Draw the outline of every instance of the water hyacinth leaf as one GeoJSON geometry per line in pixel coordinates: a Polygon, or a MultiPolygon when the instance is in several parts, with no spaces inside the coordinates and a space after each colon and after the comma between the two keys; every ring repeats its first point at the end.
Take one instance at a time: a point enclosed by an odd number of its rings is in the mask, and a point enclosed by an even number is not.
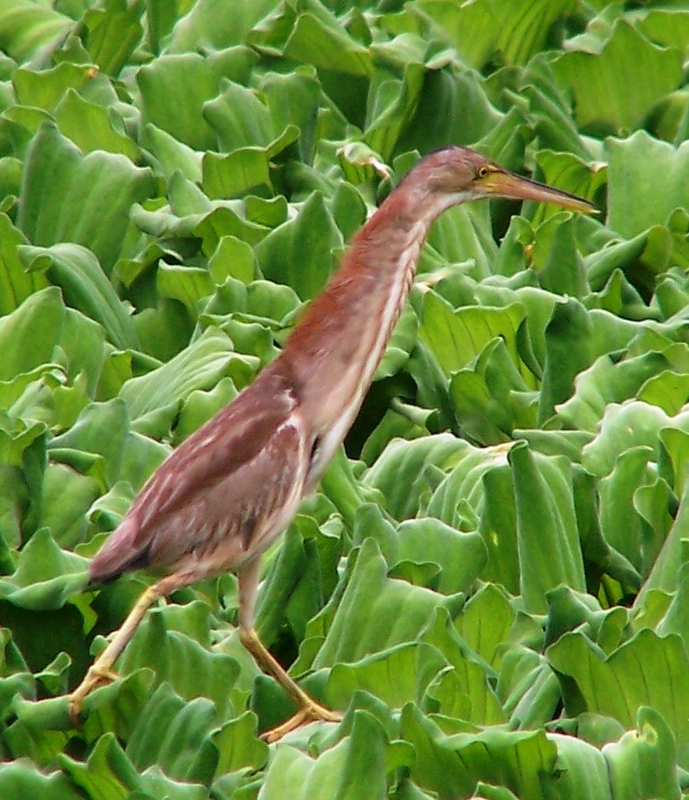
{"type": "Polygon", "coordinates": [[[507,787],[520,797],[545,798],[541,784],[542,777],[554,773],[557,754],[556,745],[547,739],[543,731],[529,732],[509,732],[497,729],[448,736],[432,721],[424,716],[410,704],[403,711],[401,721],[402,736],[414,745],[418,757],[411,768],[411,778],[423,788],[436,792],[442,798],[470,796],[479,780],[507,787]]]}
{"type": "Polygon", "coordinates": [[[331,14],[322,5],[314,6],[316,14],[308,13],[300,14],[285,46],[284,57],[298,62],[309,63],[321,68],[350,76],[368,77],[372,71],[371,57],[367,49],[354,40],[331,14]]]}
{"type": "Polygon", "coordinates": [[[556,708],[562,701],[562,691],[558,680],[549,664],[541,654],[523,646],[509,648],[504,657],[498,677],[496,692],[511,726],[517,729],[527,730],[542,726],[547,720],[552,718],[556,708]]]}
{"type": "Polygon", "coordinates": [[[658,352],[649,352],[638,356],[617,361],[606,354],[597,359],[590,368],[580,372],[575,382],[575,392],[566,402],[558,406],[556,416],[569,427],[596,432],[606,407],[610,403],[620,403],[627,399],[639,396],[639,390],[662,371],[668,362],[664,355],[658,352]]]}
{"type": "Polygon", "coordinates": [[[251,2],[240,2],[231,18],[223,14],[222,0],[207,0],[196,4],[183,17],[176,11],[177,23],[174,28],[167,49],[173,52],[183,53],[196,50],[200,41],[214,49],[227,44],[240,44],[253,25],[272,9],[273,3],[269,0],[255,3],[251,2]]]}
{"type": "Polygon", "coordinates": [[[275,282],[286,284],[294,288],[302,299],[309,299],[323,287],[334,267],[333,250],[342,246],[341,236],[320,193],[314,192],[304,205],[297,217],[284,223],[272,231],[256,246],[255,253],[259,266],[264,277],[275,282]]]}
{"type": "Polygon", "coordinates": [[[208,271],[202,268],[184,267],[161,262],[157,271],[157,288],[160,296],[180,300],[194,317],[197,313],[200,300],[212,294],[215,287],[214,283],[208,271]]]}
{"type": "Polygon", "coordinates": [[[61,133],[70,139],[84,153],[100,149],[112,153],[117,153],[127,156],[133,163],[140,159],[140,149],[126,136],[114,127],[111,112],[103,106],[85,99],[75,89],[69,89],[55,110],[55,117],[61,133]]]}
{"type": "Polygon", "coordinates": [[[74,786],[64,773],[54,771],[46,774],[35,766],[25,761],[9,761],[0,768],[0,790],[5,796],[23,800],[43,795],[60,800],[78,800],[83,796],[80,790],[74,786]]]}
{"type": "Polygon", "coordinates": [[[625,139],[609,139],[607,145],[610,163],[609,172],[610,195],[609,200],[609,227],[628,239],[646,230],[653,224],[665,225],[672,211],[678,207],[685,207],[688,201],[686,177],[689,172],[689,145],[685,143],[676,149],[666,143],[654,139],[644,132],[640,131],[625,139]],[[644,197],[654,197],[653,209],[646,213],[642,213],[644,197]],[[657,175],[666,176],[662,192],[657,189],[657,175]]]}
{"type": "Polygon", "coordinates": [[[657,633],[662,636],[673,633],[679,635],[686,644],[688,639],[687,634],[687,593],[689,589],[689,568],[685,560],[680,569],[677,579],[677,588],[665,614],[656,626],[657,633]]]}
{"type": "Polygon", "coordinates": [[[144,9],[137,3],[129,5],[112,2],[105,7],[91,9],[84,16],[83,22],[88,31],[88,51],[94,63],[104,72],[114,77],[118,75],[122,67],[127,63],[143,36],[143,29],[140,20],[144,9]]]}
{"type": "Polygon", "coordinates": [[[3,358],[0,362],[0,379],[7,382],[22,372],[28,372],[43,363],[51,361],[53,348],[59,339],[64,320],[64,308],[58,288],[48,287],[34,294],[12,313],[0,319],[0,350],[3,354],[3,358]]]}
{"type": "Polygon", "coordinates": [[[86,572],[87,560],[73,553],[61,549],[54,540],[47,528],[43,528],[34,534],[23,549],[14,574],[6,578],[0,579],[0,593],[3,598],[20,607],[31,610],[49,610],[61,608],[71,595],[83,589],[87,581],[86,572]]]}
{"type": "MultiPolygon", "coordinates": [[[[253,363],[249,358],[233,356],[231,343],[225,335],[216,329],[207,331],[193,344],[169,362],[146,375],[132,378],[123,385],[120,396],[127,404],[131,420],[136,420],[149,414],[183,400],[194,389],[211,389],[219,379],[225,375],[231,362],[238,361],[247,366],[253,363]]],[[[243,385],[249,375],[245,373],[246,379],[239,382],[243,385]]]]}
{"type": "Polygon", "coordinates": [[[224,716],[227,712],[231,689],[239,670],[237,663],[232,657],[214,653],[203,648],[198,639],[200,638],[198,628],[185,633],[169,629],[164,612],[154,610],[147,616],[123,655],[120,665],[123,674],[128,674],[143,667],[153,669],[156,675],[154,687],[168,685],[187,702],[199,697],[203,686],[203,696],[210,698],[220,714],[224,716]]]}
{"type": "MultiPolygon", "coordinates": [[[[202,785],[189,783],[181,780],[174,780],[165,774],[158,765],[153,765],[141,773],[142,780],[147,797],[166,797],[170,800],[208,800],[208,789],[202,785]]],[[[138,797],[135,793],[131,797],[138,797]]]]}
{"type": "MultiPolygon", "coordinates": [[[[73,548],[85,539],[88,529],[87,514],[100,495],[104,481],[104,476],[99,480],[91,475],[83,475],[65,464],[51,463],[47,468],[44,475],[38,525],[48,527],[58,545],[64,548],[73,548]]],[[[100,472],[105,468],[101,459],[95,471],[100,472]]]]}
{"type": "Polygon", "coordinates": [[[525,317],[525,309],[517,304],[502,309],[473,307],[454,310],[434,292],[428,292],[424,295],[423,306],[423,319],[419,332],[422,339],[427,343],[446,373],[450,373],[465,366],[482,351],[486,344],[498,336],[502,337],[515,364],[525,375],[529,372],[522,363],[517,348],[517,331],[525,317]]]}
{"type": "Polygon", "coordinates": [[[473,440],[486,444],[497,444],[505,440],[514,427],[530,427],[535,424],[536,410],[533,403],[525,408],[517,401],[517,396],[523,396],[530,390],[514,363],[501,337],[497,337],[488,343],[471,366],[457,371],[452,377],[450,383],[450,396],[457,421],[463,433],[473,440]]]}
{"type": "Polygon", "coordinates": [[[210,199],[243,197],[248,194],[271,196],[273,192],[269,168],[269,156],[266,150],[259,148],[242,148],[224,156],[209,152],[204,155],[202,162],[202,183],[204,191],[210,199]]]}
{"type": "Polygon", "coordinates": [[[638,609],[643,607],[649,592],[658,590],[670,593],[677,591],[678,585],[678,563],[683,565],[682,550],[682,541],[689,538],[689,482],[684,484],[684,489],[674,522],[635,601],[635,605],[638,609]]]}
{"type": "Polygon", "coordinates": [[[248,48],[238,46],[212,52],[204,56],[194,53],[164,55],[138,71],[137,82],[141,92],[143,125],[151,123],[193,149],[201,151],[215,148],[217,143],[216,132],[204,119],[203,110],[204,103],[217,95],[223,78],[229,78],[243,84],[247,82],[255,57],[248,48]],[[170,97],[174,97],[183,113],[169,115],[170,97]]]}
{"type": "Polygon", "coordinates": [[[600,750],[588,743],[574,737],[550,733],[548,739],[557,745],[558,760],[563,772],[558,776],[551,779],[564,796],[574,798],[590,798],[594,800],[617,800],[618,794],[614,794],[608,784],[608,774],[609,764],[600,750]]]}
{"type": "Polygon", "coordinates": [[[34,9],[32,4],[28,3],[24,0],[10,0],[4,8],[0,17],[3,33],[3,48],[11,58],[21,62],[27,59],[38,49],[50,45],[64,35],[72,24],[72,20],[66,15],[51,8],[34,9]]]}
{"type": "Polygon", "coordinates": [[[437,590],[444,594],[454,594],[468,589],[481,572],[487,561],[487,555],[481,536],[477,533],[462,533],[438,520],[429,517],[404,522],[398,527],[397,534],[398,545],[397,560],[407,559],[415,562],[430,561],[437,563],[441,569],[437,590]]]}
{"type": "Polygon", "coordinates": [[[177,140],[166,131],[160,129],[150,122],[143,130],[141,136],[141,146],[153,154],[159,167],[171,181],[177,170],[187,179],[196,183],[200,183],[202,174],[201,169],[202,154],[197,152],[190,147],[177,140]]]}
{"type": "Polygon", "coordinates": [[[388,499],[387,504],[388,511],[397,519],[405,519],[415,516],[418,510],[421,491],[429,487],[425,475],[426,469],[437,468],[444,470],[454,465],[470,446],[448,434],[439,434],[417,440],[408,441],[399,439],[392,442],[368,472],[365,479],[367,485],[382,491],[388,499]]]}
{"type": "Polygon", "coordinates": [[[637,709],[648,704],[661,714],[679,741],[686,741],[688,725],[686,720],[689,703],[689,676],[686,652],[682,640],[674,634],[661,638],[649,629],[643,629],[608,657],[582,633],[568,633],[548,649],[547,656],[554,669],[574,680],[585,701],[587,710],[613,717],[629,728],[635,726],[637,709]]]}
{"type": "Polygon", "coordinates": [[[331,670],[327,682],[325,698],[336,708],[346,708],[355,691],[365,691],[377,697],[391,708],[401,708],[408,702],[420,702],[429,684],[440,670],[446,667],[446,662],[436,649],[424,643],[410,643],[398,645],[350,664],[337,663],[331,670]]]}
{"type": "Polygon", "coordinates": [[[106,272],[110,273],[120,252],[129,222],[129,210],[132,204],[146,200],[154,191],[154,180],[149,170],[136,167],[124,156],[95,151],[84,156],[75,146],[61,135],[53,123],[45,123],[35,138],[28,155],[22,190],[22,202],[17,225],[34,245],[48,246],[65,241],[83,245],[93,251],[106,272]]]}
{"type": "Polygon", "coordinates": [[[611,473],[600,481],[599,486],[603,510],[600,516],[601,531],[608,544],[620,552],[641,572],[643,562],[643,547],[646,543],[647,530],[634,502],[635,494],[640,487],[649,483],[652,478],[649,462],[653,459],[653,450],[646,446],[628,448],[620,454],[611,473]]]}
{"type": "Polygon", "coordinates": [[[117,792],[117,796],[125,796],[131,792],[142,791],[143,787],[142,780],[136,768],[119,744],[115,736],[111,733],[107,733],[99,740],[86,763],[63,755],[61,759],[61,766],[79,788],[93,796],[100,791],[99,786],[103,783],[113,788],[117,792]]]}
{"type": "Polygon", "coordinates": [[[570,296],[581,299],[590,293],[583,261],[577,250],[576,232],[578,220],[574,216],[555,211],[554,215],[551,208],[550,216],[538,227],[538,233],[533,249],[533,267],[537,270],[540,284],[544,289],[560,295],[570,296]]]}
{"type": "Polygon", "coordinates": [[[570,397],[574,384],[574,377],[591,364],[594,356],[592,345],[592,321],[583,306],[573,298],[563,303],[556,304],[551,318],[545,331],[545,361],[543,379],[539,401],[539,420],[541,424],[549,418],[557,405],[570,397]]]}
{"type": "Polygon", "coordinates": [[[261,795],[266,800],[275,800],[287,796],[302,800],[328,800],[338,798],[350,800],[364,796],[373,800],[383,800],[387,795],[385,772],[387,742],[383,729],[371,714],[365,711],[357,711],[354,716],[351,733],[334,746],[324,751],[315,759],[298,749],[287,744],[277,749],[269,764],[261,795]]]}
{"type": "Polygon", "coordinates": [[[611,788],[615,798],[626,800],[643,794],[677,800],[681,794],[675,762],[677,751],[675,737],[665,718],[653,708],[642,705],[638,710],[635,729],[624,734],[618,742],[607,744],[602,751],[610,778],[611,788]]]}
{"type": "Polygon", "coordinates": [[[570,0],[559,0],[555,3],[548,3],[542,0],[534,4],[521,2],[509,7],[497,7],[487,3],[480,3],[457,10],[448,3],[425,0],[420,5],[421,9],[430,16],[444,36],[450,39],[473,67],[481,68],[498,50],[509,64],[525,64],[534,53],[540,51],[551,27],[562,14],[567,13],[571,6],[570,0]]]}
{"type": "Polygon", "coordinates": [[[463,595],[444,597],[426,589],[386,577],[387,565],[375,540],[365,540],[357,555],[356,562],[325,639],[313,662],[313,668],[331,666],[339,661],[352,662],[366,655],[379,652],[398,643],[413,641],[438,605],[446,608],[454,615],[463,603],[463,595]],[[395,620],[395,624],[390,627],[390,620],[395,620]]]}
{"type": "Polygon", "coordinates": [[[39,273],[27,273],[18,251],[19,246],[26,243],[26,239],[5,214],[0,214],[0,312],[3,317],[9,314],[32,295],[47,285],[46,278],[39,273]]]}
{"type": "Polygon", "coordinates": [[[21,68],[15,71],[13,79],[18,99],[23,106],[42,109],[47,112],[53,112],[61,97],[70,90],[76,90],[87,95],[105,95],[111,100],[112,90],[108,81],[99,75],[92,65],[70,63],[65,61],[52,68],[38,71],[28,68],[21,68]]]}
{"type": "Polygon", "coordinates": [[[66,302],[103,326],[111,343],[121,349],[136,347],[136,338],[129,313],[117,295],[92,252],[78,245],[57,244],[50,247],[19,246],[18,251],[29,271],[43,271],[50,280],[61,288],[66,302]]]}
{"type": "Polygon", "coordinates": [[[220,146],[223,151],[228,153],[244,147],[268,146],[282,131],[277,130],[271,116],[270,110],[255,92],[236,83],[226,81],[220,94],[204,106],[204,113],[209,122],[217,132],[220,146]]]}
{"type": "Polygon", "coordinates": [[[478,726],[498,724],[507,721],[503,709],[491,685],[492,672],[475,654],[470,651],[455,629],[446,609],[437,609],[419,640],[439,650],[452,667],[452,678],[448,681],[449,676],[446,672],[439,674],[428,689],[424,706],[441,714],[448,714],[449,708],[454,710],[456,700],[451,697],[453,693],[457,695],[461,706],[461,718],[478,726]],[[435,708],[437,702],[440,708],[435,708]]]}
{"type": "Polygon", "coordinates": [[[482,479],[484,498],[479,529],[488,553],[488,562],[482,574],[482,579],[501,583],[510,593],[519,594],[520,572],[520,562],[517,532],[517,517],[512,470],[506,462],[506,454],[503,452],[503,464],[497,464],[483,475],[482,479]]]}
{"type": "Polygon", "coordinates": [[[517,539],[521,571],[520,586],[527,608],[533,611],[545,611],[545,592],[562,584],[579,591],[585,591],[586,585],[575,516],[572,481],[569,465],[564,458],[550,458],[530,452],[526,443],[518,443],[511,448],[508,457],[513,470],[517,516],[517,539]]]}
{"type": "Polygon", "coordinates": [[[617,460],[618,454],[632,447],[647,447],[656,452],[658,445],[659,431],[667,427],[686,431],[689,420],[683,412],[675,417],[669,417],[658,407],[635,401],[620,405],[612,404],[607,407],[597,436],[582,451],[582,465],[593,474],[599,476],[610,474],[617,460]]]}
{"type": "Polygon", "coordinates": [[[459,451],[447,470],[447,474],[436,473],[433,482],[433,491],[429,498],[427,510],[429,515],[440,519],[448,524],[464,530],[474,530],[478,527],[480,516],[485,507],[482,479],[485,474],[505,463],[509,446],[499,445],[487,448],[476,448],[464,442],[464,447],[459,451]]]}
{"type": "Polygon", "coordinates": [[[269,749],[265,742],[258,739],[256,735],[257,731],[256,718],[251,712],[246,712],[240,716],[232,719],[225,723],[220,730],[214,731],[211,735],[211,740],[218,753],[218,762],[216,768],[216,776],[248,767],[259,769],[266,765],[269,755],[269,749]]]}
{"type": "Polygon", "coordinates": [[[327,577],[321,573],[320,553],[313,540],[305,540],[293,526],[286,534],[283,545],[273,561],[263,584],[256,611],[256,627],[264,643],[269,647],[280,637],[286,635],[285,625],[292,629],[297,637],[303,636],[307,621],[319,611],[326,596],[325,585],[327,577]]]}
{"type": "Polygon", "coordinates": [[[217,752],[210,739],[210,733],[216,726],[216,711],[212,702],[205,698],[198,697],[186,703],[167,683],[162,683],[152,694],[142,713],[141,721],[131,737],[127,747],[127,755],[138,770],[156,763],[171,777],[194,782],[209,782],[213,776],[217,760],[217,752]],[[157,735],[151,735],[151,731],[157,731],[157,735]]]}
{"type": "Polygon", "coordinates": [[[461,614],[455,619],[454,626],[468,646],[489,666],[497,670],[502,659],[501,645],[509,639],[509,632],[515,620],[515,613],[511,606],[504,590],[492,584],[485,584],[468,601],[461,614]]]}
{"type": "Polygon", "coordinates": [[[125,450],[127,436],[129,431],[129,416],[126,404],[121,399],[117,398],[104,403],[95,403],[85,408],[70,430],[52,439],[49,445],[50,450],[58,450],[67,449],[102,455],[105,462],[105,476],[110,488],[119,477],[125,450]]]}
{"type": "Polygon", "coordinates": [[[577,123],[588,132],[600,135],[620,133],[636,128],[649,105],[680,86],[682,53],[678,49],[657,47],[624,20],[614,25],[611,35],[599,53],[572,50],[560,56],[553,64],[553,72],[560,83],[574,93],[577,123]],[[628,74],[629,68],[641,70],[634,97],[630,98],[623,83],[616,79],[619,74],[628,74]],[[628,61],[633,52],[633,65],[628,61]]]}

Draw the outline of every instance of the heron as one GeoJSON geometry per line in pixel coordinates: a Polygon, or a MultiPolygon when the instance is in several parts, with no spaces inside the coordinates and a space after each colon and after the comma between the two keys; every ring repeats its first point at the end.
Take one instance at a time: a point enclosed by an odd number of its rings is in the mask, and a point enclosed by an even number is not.
{"type": "Polygon", "coordinates": [[[114,665],[152,604],[186,586],[230,571],[237,574],[240,640],[263,670],[274,677],[299,706],[294,716],[263,734],[266,741],[275,741],[303,723],[319,720],[337,722],[343,715],[318,703],[292,678],[262,642],[253,624],[263,553],[291,523],[303,498],[314,490],[334,454],[354,422],[411,289],[420,252],[433,221],[447,209],[471,200],[500,198],[551,203],[568,210],[589,213],[594,207],[582,198],[510,172],[476,151],[452,145],[421,158],[352,239],[339,267],[322,292],[310,303],[276,358],[237,397],[176,448],[147,481],[124,518],[89,564],[89,585],[94,588],[131,571],[148,568],[163,572],[163,577],[147,588],[68,700],[71,717],[78,725],[84,698],[98,685],[114,678],[114,665]]]}

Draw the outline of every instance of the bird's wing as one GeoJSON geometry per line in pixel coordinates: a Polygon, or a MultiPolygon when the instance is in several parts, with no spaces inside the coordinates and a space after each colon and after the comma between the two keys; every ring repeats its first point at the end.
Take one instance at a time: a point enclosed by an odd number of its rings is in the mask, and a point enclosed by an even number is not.
{"type": "Polygon", "coordinates": [[[291,519],[300,501],[309,459],[309,438],[290,386],[273,373],[263,373],[244,393],[183,443],[150,478],[120,525],[110,536],[90,565],[91,582],[107,581],[127,571],[146,566],[174,569],[198,566],[201,578],[203,568],[215,573],[240,566],[242,562],[262,551],[291,519]]]}

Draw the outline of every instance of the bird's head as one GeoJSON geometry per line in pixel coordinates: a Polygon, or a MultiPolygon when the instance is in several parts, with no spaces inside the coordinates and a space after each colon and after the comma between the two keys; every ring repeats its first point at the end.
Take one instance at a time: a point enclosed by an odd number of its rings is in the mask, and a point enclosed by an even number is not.
{"type": "Polygon", "coordinates": [[[577,196],[507,171],[486,157],[468,148],[452,146],[434,152],[422,159],[408,174],[397,189],[408,190],[412,196],[420,191],[425,197],[419,197],[420,202],[427,200],[436,213],[444,208],[464,202],[485,198],[498,198],[544,202],[558,205],[568,210],[590,213],[596,209],[589,202],[577,196]]]}

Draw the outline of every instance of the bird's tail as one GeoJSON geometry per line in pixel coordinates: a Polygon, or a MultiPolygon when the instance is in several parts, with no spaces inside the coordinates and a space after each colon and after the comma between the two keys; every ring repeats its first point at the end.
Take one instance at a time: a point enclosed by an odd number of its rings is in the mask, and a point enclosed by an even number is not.
{"type": "Polygon", "coordinates": [[[101,585],[111,582],[123,574],[137,569],[146,567],[149,563],[150,557],[149,547],[137,546],[136,537],[138,530],[138,524],[130,517],[125,517],[119,527],[111,533],[103,546],[90,563],[89,568],[89,586],[101,585]]]}

